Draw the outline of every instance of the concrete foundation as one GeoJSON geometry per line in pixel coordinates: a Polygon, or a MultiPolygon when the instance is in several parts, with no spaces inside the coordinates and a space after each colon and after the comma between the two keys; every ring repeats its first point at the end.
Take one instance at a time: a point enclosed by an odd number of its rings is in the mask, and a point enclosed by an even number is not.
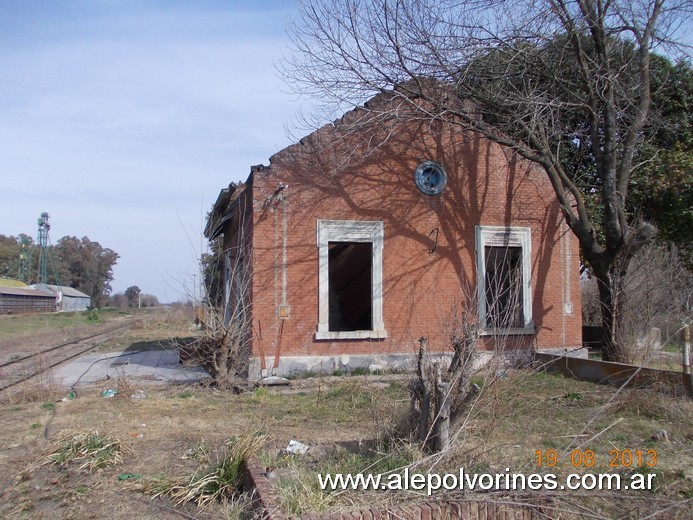
{"type": "MultiPolygon", "coordinates": [[[[416,367],[416,354],[363,355],[303,356],[284,356],[280,360],[276,375],[283,377],[289,377],[315,375],[332,375],[339,372],[366,371],[373,373],[381,371],[396,372],[413,372],[416,367]]],[[[516,350],[503,353],[507,365],[512,366],[528,363],[532,360],[533,352],[529,350],[516,350]]],[[[543,353],[587,358],[587,349],[567,349],[542,349],[543,353]]],[[[249,380],[256,381],[262,378],[260,357],[254,357],[250,359],[249,372],[249,380]]],[[[428,354],[427,359],[429,363],[440,362],[442,366],[447,366],[452,356],[451,352],[441,354],[428,354]]],[[[474,361],[475,368],[479,368],[491,360],[493,353],[486,351],[477,351],[474,361]]],[[[265,376],[272,375],[272,368],[269,364],[265,376]]]]}
{"type": "Polygon", "coordinates": [[[557,372],[576,379],[618,386],[624,385],[637,388],[650,387],[675,395],[693,396],[693,376],[684,373],[604,361],[549,354],[542,351],[534,354],[535,361],[548,371],[557,372]]]}

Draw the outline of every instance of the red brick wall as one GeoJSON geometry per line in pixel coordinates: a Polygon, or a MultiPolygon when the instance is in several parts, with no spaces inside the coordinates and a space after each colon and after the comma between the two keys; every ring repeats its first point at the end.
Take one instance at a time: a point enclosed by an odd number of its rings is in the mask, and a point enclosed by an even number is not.
{"type": "MultiPolygon", "coordinates": [[[[578,243],[564,225],[550,185],[542,172],[498,146],[453,127],[411,124],[398,127],[385,139],[384,135],[364,134],[339,139],[331,124],[271,158],[271,166],[253,172],[253,318],[255,335],[254,356],[258,352],[257,341],[262,341],[266,356],[271,359],[279,342],[283,356],[301,355],[414,353],[420,336],[428,336],[431,349],[445,349],[450,311],[463,306],[476,295],[475,227],[481,225],[531,227],[533,314],[537,335],[516,337],[519,346],[535,345],[539,348],[580,347],[581,335],[578,243]],[[380,340],[319,341],[314,338],[318,321],[318,254],[316,232],[318,219],[383,221],[385,237],[383,255],[383,316],[388,338],[380,340]],[[443,165],[448,175],[447,187],[440,196],[423,195],[412,180],[418,163],[431,159],[443,165]],[[279,320],[279,308],[285,296],[290,309],[289,319],[279,320]],[[564,307],[569,282],[573,314],[565,316],[564,307]],[[378,143],[368,149],[363,142],[378,143]]],[[[491,348],[492,338],[484,338],[486,348],[491,348]]]]}

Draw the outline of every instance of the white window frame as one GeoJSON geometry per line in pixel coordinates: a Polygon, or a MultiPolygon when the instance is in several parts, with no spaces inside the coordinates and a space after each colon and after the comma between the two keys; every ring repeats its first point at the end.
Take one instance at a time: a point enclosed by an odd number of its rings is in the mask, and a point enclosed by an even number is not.
{"type": "Polygon", "coordinates": [[[382,221],[359,221],[317,220],[317,242],[319,262],[319,298],[318,323],[315,338],[321,340],[387,338],[387,332],[384,327],[382,306],[383,300],[382,255],[384,240],[384,226],[382,221]],[[372,330],[342,331],[329,331],[329,242],[356,242],[372,244],[372,292],[371,296],[372,330]]]}
{"type": "Polygon", "coordinates": [[[531,266],[531,229],[527,227],[476,226],[477,288],[479,319],[482,335],[509,334],[513,335],[532,334],[536,333],[532,317],[531,266]],[[522,252],[522,299],[524,323],[523,327],[496,329],[487,327],[486,314],[486,269],[485,250],[486,246],[495,247],[520,247],[522,252]]]}

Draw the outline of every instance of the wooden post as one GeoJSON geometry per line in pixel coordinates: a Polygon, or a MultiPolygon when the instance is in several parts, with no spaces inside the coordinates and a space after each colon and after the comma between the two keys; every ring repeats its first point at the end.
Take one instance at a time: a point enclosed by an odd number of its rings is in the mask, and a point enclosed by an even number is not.
{"type": "Polygon", "coordinates": [[[691,373],[690,344],[690,325],[685,325],[682,330],[682,382],[685,390],[689,396],[693,397],[693,377],[691,373]]]}
{"type": "Polygon", "coordinates": [[[438,381],[436,386],[437,394],[436,404],[437,402],[436,419],[434,429],[435,440],[434,449],[435,452],[441,452],[447,449],[450,444],[449,434],[451,401],[450,396],[450,383],[446,382],[438,381]]]}
{"type": "Polygon", "coordinates": [[[420,344],[420,348],[417,368],[420,385],[421,399],[419,407],[420,411],[418,437],[419,435],[419,441],[423,443],[427,439],[429,428],[430,404],[431,392],[429,383],[426,379],[426,375],[423,362],[427,348],[427,338],[422,336],[419,340],[420,344]]]}
{"type": "Polygon", "coordinates": [[[690,326],[687,325],[682,328],[682,363],[683,373],[689,375],[691,374],[690,349],[690,326]]]}

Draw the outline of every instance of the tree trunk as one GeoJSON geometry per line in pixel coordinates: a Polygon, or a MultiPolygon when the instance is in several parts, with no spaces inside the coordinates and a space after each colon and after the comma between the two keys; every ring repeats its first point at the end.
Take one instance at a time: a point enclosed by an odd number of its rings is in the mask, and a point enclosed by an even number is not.
{"type": "MultiPolygon", "coordinates": [[[[656,228],[646,222],[640,222],[623,229],[623,240],[614,235],[606,242],[612,244],[611,249],[603,250],[593,241],[585,241],[583,236],[577,233],[583,253],[592,268],[597,280],[602,321],[603,333],[603,360],[626,363],[633,362],[631,350],[624,340],[623,320],[624,300],[624,286],[629,262],[638,251],[653,239],[656,233],[656,228]]],[[[615,213],[611,219],[617,219],[615,213]]],[[[609,228],[605,225],[607,232],[609,228]]]]}
{"type": "Polygon", "coordinates": [[[623,274],[612,262],[607,271],[594,269],[599,293],[599,300],[601,312],[603,335],[603,360],[616,362],[627,363],[631,361],[628,352],[627,346],[623,344],[622,337],[619,325],[621,319],[623,274]]]}

